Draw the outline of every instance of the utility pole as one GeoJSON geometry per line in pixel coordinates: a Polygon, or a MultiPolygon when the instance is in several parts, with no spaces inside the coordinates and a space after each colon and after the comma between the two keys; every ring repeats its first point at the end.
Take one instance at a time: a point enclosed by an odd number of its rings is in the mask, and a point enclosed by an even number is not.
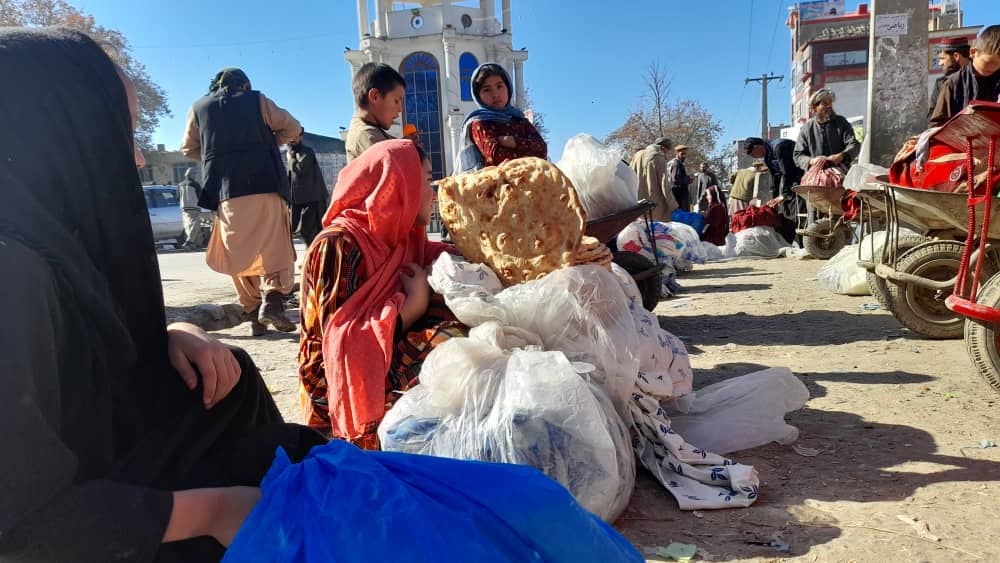
{"type": "Polygon", "coordinates": [[[761,138],[765,140],[769,140],[768,102],[768,98],[767,94],[769,81],[775,80],[782,81],[784,76],[769,75],[766,73],[759,78],[745,78],[745,85],[751,82],[760,82],[762,89],[761,129],[761,138]]]}

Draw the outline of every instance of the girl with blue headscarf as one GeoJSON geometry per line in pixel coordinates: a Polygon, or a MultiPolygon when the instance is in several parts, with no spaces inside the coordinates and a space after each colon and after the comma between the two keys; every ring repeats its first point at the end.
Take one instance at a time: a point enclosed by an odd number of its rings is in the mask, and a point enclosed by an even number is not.
{"type": "Polygon", "coordinates": [[[456,173],[465,173],[489,166],[495,166],[512,159],[531,156],[547,159],[547,145],[537,130],[521,110],[510,104],[511,82],[509,74],[497,63],[485,63],[476,69],[471,78],[472,95],[478,107],[467,116],[463,128],[461,148],[456,159],[456,173]]]}

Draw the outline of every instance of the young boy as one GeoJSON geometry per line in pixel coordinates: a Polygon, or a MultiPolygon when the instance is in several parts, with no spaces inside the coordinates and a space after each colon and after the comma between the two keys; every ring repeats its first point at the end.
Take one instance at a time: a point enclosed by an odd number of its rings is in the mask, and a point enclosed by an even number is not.
{"type": "Polygon", "coordinates": [[[994,25],[983,30],[973,43],[970,53],[972,62],[950,76],[943,85],[935,106],[931,120],[931,126],[941,126],[975,100],[993,102],[997,102],[1000,97],[1000,25],[994,25]]]}
{"type": "Polygon", "coordinates": [[[406,84],[404,79],[395,69],[383,63],[365,63],[353,77],[353,89],[357,110],[351,121],[345,143],[348,162],[352,161],[374,144],[384,140],[395,139],[385,131],[390,128],[402,110],[406,84]]]}

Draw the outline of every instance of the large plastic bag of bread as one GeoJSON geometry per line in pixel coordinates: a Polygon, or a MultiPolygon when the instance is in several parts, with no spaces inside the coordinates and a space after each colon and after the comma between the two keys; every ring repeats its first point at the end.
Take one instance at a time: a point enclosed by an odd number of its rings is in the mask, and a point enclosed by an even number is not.
{"type": "Polygon", "coordinates": [[[405,394],[388,413],[378,428],[383,450],[444,457],[526,465],[537,468],[566,487],[583,506],[606,521],[613,521],[627,506],[635,480],[635,459],[627,428],[602,390],[584,378],[591,367],[571,363],[563,352],[542,350],[518,331],[511,331],[492,321],[471,329],[469,338],[451,339],[431,352],[422,369],[420,385],[405,394]]]}
{"type": "Polygon", "coordinates": [[[505,287],[540,278],[553,271],[573,265],[585,227],[586,219],[571,181],[554,165],[543,159],[527,157],[508,161],[497,167],[490,167],[468,174],[446,178],[438,183],[439,210],[452,240],[464,257],[470,262],[487,264],[497,275],[505,287]]]}
{"type": "Polygon", "coordinates": [[[624,153],[620,148],[612,147],[603,144],[588,134],[578,134],[567,141],[558,166],[572,182],[579,196],[580,203],[590,220],[611,215],[635,205],[638,199],[638,179],[633,170],[622,161],[624,153]]]}

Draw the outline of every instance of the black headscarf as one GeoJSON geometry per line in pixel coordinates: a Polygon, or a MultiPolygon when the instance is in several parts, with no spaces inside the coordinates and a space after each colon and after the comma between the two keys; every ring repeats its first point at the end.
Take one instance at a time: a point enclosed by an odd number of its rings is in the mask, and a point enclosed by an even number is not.
{"type": "Polygon", "coordinates": [[[53,268],[63,300],[87,316],[97,331],[89,337],[114,348],[115,356],[131,359],[156,354],[165,356],[166,337],[162,290],[148,213],[134,159],[132,126],[124,86],[108,56],[87,35],[66,29],[32,30],[9,28],[0,30],[0,74],[6,83],[17,87],[5,88],[0,100],[0,184],[6,195],[0,210],[0,231],[41,254],[53,268]]]}
{"type": "Polygon", "coordinates": [[[220,89],[239,88],[246,86],[250,87],[250,81],[246,74],[241,69],[234,67],[228,67],[219,71],[212,80],[210,84],[209,92],[215,92],[220,89]]]}
{"type": "MultiPolygon", "coordinates": [[[[161,285],[148,214],[134,160],[132,129],[125,88],[108,56],[85,34],[65,29],[32,30],[0,27],[0,73],[6,86],[0,96],[0,181],[4,202],[0,207],[0,236],[15,240],[42,258],[51,269],[63,327],[72,335],[72,345],[55,350],[60,368],[57,374],[62,401],[62,435],[68,445],[80,454],[78,477],[106,474],[117,446],[109,433],[114,402],[124,389],[140,394],[149,392],[137,361],[167,366],[165,318],[161,285]]],[[[19,318],[4,318],[5,330],[18,330],[19,318]]],[[[45,501],[27,498],[26,503],[45,501]]]]}

